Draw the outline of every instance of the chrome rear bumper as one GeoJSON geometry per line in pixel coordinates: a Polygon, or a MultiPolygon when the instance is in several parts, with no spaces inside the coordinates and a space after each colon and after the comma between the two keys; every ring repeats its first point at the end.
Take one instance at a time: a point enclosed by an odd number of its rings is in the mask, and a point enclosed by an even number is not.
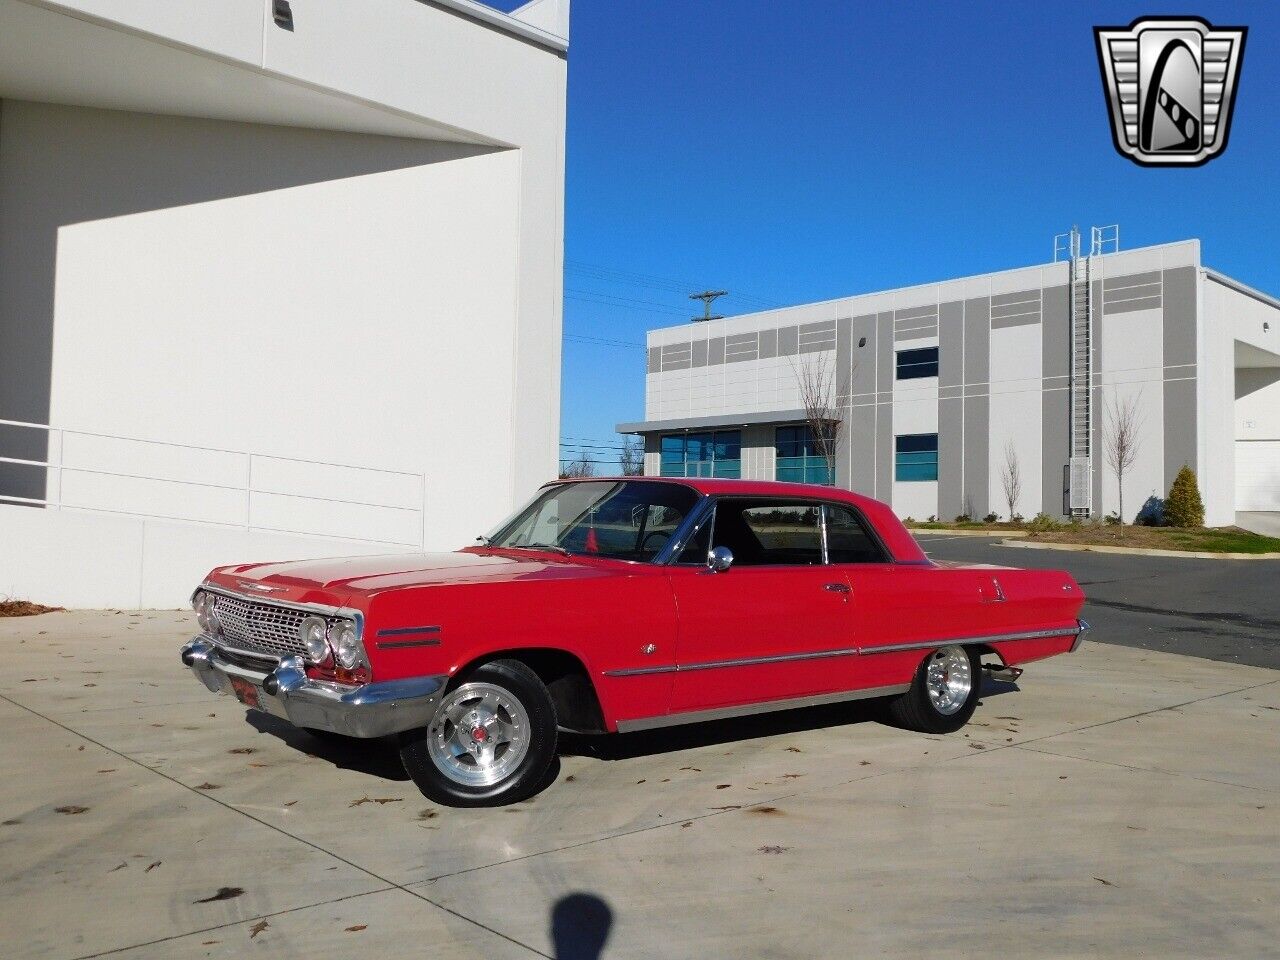
{"type": "Polygon", "coordinates": [[[427,725],[433,715],[448,677],[434,676],[368,683],[356,688],[307,678],[301,657],[284,658],[274,670],[257,670],[228,661],[210,638],[201,635],[181,647],[181,660],[211,692],[235,695],[230,678],[238,678],[254,685],[258,692],[259,709],[303,728],[327,731],[357,738],[375,738],[427,725]]]}
{"type": "Polygon", "coordinates": [[[1091,628],[1090,624],[1086,621],[1082,619],[1077,619],[1077,632],[1069,652],[1075,652],[1081,645],[1091,628]]]}

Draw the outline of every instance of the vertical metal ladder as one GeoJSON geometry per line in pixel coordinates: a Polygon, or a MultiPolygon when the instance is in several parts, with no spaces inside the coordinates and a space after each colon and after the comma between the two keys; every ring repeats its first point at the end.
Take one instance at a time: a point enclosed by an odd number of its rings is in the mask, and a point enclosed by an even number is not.
{"type": "Polygon", "coordinates": [[[1072,228],[1069,266],[1069,289],[1070,293],[1069,450],[1068,502],[1071,517],[1089,517],[1092,512],[1092,461],[1094,430],[1094,413],[1091,388],[1092,379],[1093,313],[1091,274],[1092,256],[1081,256],[1079,230],[1072,228]]]}

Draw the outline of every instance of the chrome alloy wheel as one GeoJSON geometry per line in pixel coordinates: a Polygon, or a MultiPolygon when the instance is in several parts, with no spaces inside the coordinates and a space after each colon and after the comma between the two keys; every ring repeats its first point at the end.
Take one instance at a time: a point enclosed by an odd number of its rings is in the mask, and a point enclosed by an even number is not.
{"type": "Polygon", "coordinates": [[[968,700],[973,684],[972,668],[968,654],[962,646],[947,646],[936,651],[929,661],[926,674],[926,687],[932,706],[940,714],[949,716],[959,711],[968,700]]]}
{"type": "Polygon", "coordinates": [[[463,684],[448,694],[441,703],[429,727],[428,746],[432,762],[448,778],[461,785],[475,787],[491,786],[502,781],[517,769],[529,750],[531,724],[524,706],[505,689],[488,683],[477,682],[463,684]]]}

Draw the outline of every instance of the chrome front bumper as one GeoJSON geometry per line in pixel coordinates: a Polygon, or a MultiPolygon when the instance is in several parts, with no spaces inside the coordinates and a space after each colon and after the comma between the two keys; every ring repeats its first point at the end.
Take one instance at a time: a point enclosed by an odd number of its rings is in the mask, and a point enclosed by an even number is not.
{"type": "Polygon", "coordinates": [[[358,738],[375,738],[427,725],[434,713],[448,677],[432,676],[370,683],[354,687],[313,680],[306,676],[301,657],[286,658],[272,671],[258,671],[227,661],[209,637],[199,636],[181,647],[181,660],[210,691],[235,696],[231,681],[233,677],[246,681],[257,689],[259,709],[303,728],[321,730],[358,738]]]}

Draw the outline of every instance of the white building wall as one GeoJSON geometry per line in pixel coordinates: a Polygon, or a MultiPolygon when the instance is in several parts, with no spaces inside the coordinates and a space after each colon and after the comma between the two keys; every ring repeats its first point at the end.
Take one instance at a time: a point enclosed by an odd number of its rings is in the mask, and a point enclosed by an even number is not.
{"type": "Polygon", "coordinates": [[[1042,485],[1039,481],[1042,458],[1043,411],[1041,402],[1042,332],[1039,323],[990,330],[989,442],[988,447],[988,494],[990,509],[1007,519],[1008,509],[1003,480],[1008,469],[1006,448],[1011,444],[1021,479],[1020,489],[1014,512],[1030,519],[1043,509],[1042,485]]]}

